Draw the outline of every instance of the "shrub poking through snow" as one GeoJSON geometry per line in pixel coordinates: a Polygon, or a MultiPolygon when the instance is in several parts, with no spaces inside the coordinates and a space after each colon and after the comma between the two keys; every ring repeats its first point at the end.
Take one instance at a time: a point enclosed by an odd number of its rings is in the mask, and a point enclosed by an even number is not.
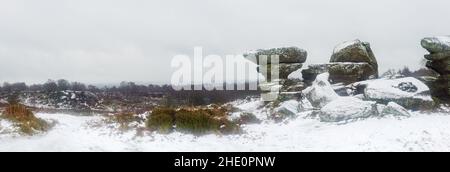
{"type": "Polygon", "coordinates": [[[149,129],[161,132],[162,133],[168,133],[172,131],[175,120],[175,115],[176,111],[175,109],[165,108],[157,108],[152,111],[152,112],[148,119],[146,124],[149,129]]]}
{"type": "Polygon", "coordinates": [[[178,110],[165,108],[158,108],[153,110],[147,122],[147,127],[153,130],[158,131],[162,133],[169,133],[174,130],[182,132],[190,133],[196,135],[202,135],[211,133],[230,134],[235,133],[239,131],[238,125],[228,119],[227,116],[228,114],[225,109],[217,107],[211,107],[209,108],[183,108],[178,110]]]}
{"type": "Polygon", "coordinates": [[[220,125],[220,121],[216,119],[208,113],[204,111],[199,110],[191,111],[185,110],[181,110],[176,113],[175,118],[175,122],[176,128],[177,130],[196,134],[202,134],[219,129],[220,125]]]}
{"type": "Polygon", "coordinates": [[[37,132],[49,130],[50,126],[47,122],[34,116],[34,115],[31,110],[27,109],[24,105],[18,104],[12,104],[5,108],[2,118],[6,119],[14,123],[19,129],[23,134],[31,135],[37,132]]]}

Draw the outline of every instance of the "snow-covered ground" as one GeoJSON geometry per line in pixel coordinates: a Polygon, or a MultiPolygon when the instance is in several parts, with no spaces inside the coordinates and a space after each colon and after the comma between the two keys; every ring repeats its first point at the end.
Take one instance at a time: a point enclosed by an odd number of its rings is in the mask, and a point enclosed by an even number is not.
{"type": "Polygon", "coordinates": [[[275,124],[270,122],[245,126],[244,129],[246,133],[241,135],[225,136],[210,135],[199,137],[178,133],[166,135],[153,134],[137,137],[135,131],[126,133],[117,133],[106,127],[92,127],[92,122],[101,120],[101,116],[76,116],[61,114],[36,114],[40,118],[57,121],[56,126],[47,133],[29,137],[0,134],[0,151],[225,151],[229,152],[240,151],[450,151],[450,114],[423,114],[413,113],[412,117],[399,119],[394,117],[376,118],[371,118],[346,124],[324,123],[316,119],[306,118],[301,116],[286,123],[275,124]]]}

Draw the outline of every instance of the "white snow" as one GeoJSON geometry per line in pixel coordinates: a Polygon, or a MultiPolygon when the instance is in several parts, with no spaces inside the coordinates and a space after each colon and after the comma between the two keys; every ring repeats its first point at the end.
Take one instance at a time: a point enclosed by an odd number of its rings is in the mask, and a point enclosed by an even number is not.
{"type": "Polygon", "coordinates": [[[57,120],[58,124],[46,134],[30,137],[16,137],[0,135],[0,151],[179,151],[183,152],[190,151],[223,151],[227,152],[246,151],[366,151],[450,151],[450,116],[446,114],[416,114],[409,118],[402,119],[390,118],[372,118],[343,125],[332,123],[322,123],[315,119],[305,118],[300,117],[285,124],[276,124],[268,122],[261,124],[249,125],[244,127],[246,133],[241,135],[225,136],[210,135],[199,137],[178,133],[166,135],[153,134],[141,137],[135,136],[135,132],[116,133],[105,127],[95,128],[88,125],[91,121],[100,120],[98,116],[85,117],[60,114],[37,114],[41,118],[57,120]]]}
{"type": "Polygon", "coordinates": [[[308,100],[312,103],[313,106],[321,108],[330,102],[338,98],[339,97],[332,87],[330,83],[328,82],[329,74],[330,73],[324,73],[317,76],[315,81],[313,82],[311,86],[302,91],[306,96],[308,100]]]}
{"type": "Polygon", "coordinates": [[[288,79],[290,79],[303,80],[302,69],[303,71],[304,67],[303,65],[302,68],[298,69],[299,70],[295,71],[292,73],[288,75],[288,79]]]}
{"type": "Polygon", "coordinates": [[[377,110],[376,102],[368,101],[364,101],[360,99],[352,97],[341,97],[329,103],[320,110],[320,117],[322,121],[330,122],[334,122],[352,120],[360,118],[365,118],[369,117],[373,115],[377,115],[378,111],[377,110]]]}
{"type": "Polygon", "coordinates": [[[430,94],[424,94],[431,90],[425,84],[418,80],[412,77],[406,77],[408,78],[392,79],[381,79],[365,81],[356,84],[363,84],[367,85],[365,92],[365,96],[372,99],[389,99],[410,98],[414,98],[421,99],[427,101],[432,101],[430,94]],[[417,92],[409,92],[403,91],[397,88],[401,82],[410,82],[417,87],[417,92]]]}

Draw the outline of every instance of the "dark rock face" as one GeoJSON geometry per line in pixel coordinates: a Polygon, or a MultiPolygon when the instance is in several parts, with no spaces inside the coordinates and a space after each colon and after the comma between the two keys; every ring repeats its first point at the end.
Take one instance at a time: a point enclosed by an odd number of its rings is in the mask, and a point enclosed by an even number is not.
{"type": "Polygon", "coordinates": [[[450,102],[450,36],[443,36],[439,37],[435,37],[425,38],[421,41],[421,46],[431,53],[424,56],[428,61],[426,67],[430,68],[440,74],[439,78],[438,78],[431,84],[430,88],[433,96],[438,98],[444,101],[450,102]]]}
{"type": "Polygon", "coordinates": [[[302,68],[303,64],[301,63],[294,63],[290,64],[282,64],[276,65],[272,64],[264,65],[260,65],[258,68],[258,72],[261,72],[261,70],[266,70],[267,74],[271,74],[269,73],[273,70],[278,70],[279,72],[279,78],[282,79],[287,79],[290,74],[302,68]]]}
{"type": "Polygon", "coordinates": [[[399,86],[395,87],[403,91],[412,93],[417,92],[418,89],[417,86],[416,86],[411,82],[403,82],[399,84],[397,85],[399,86]]]}
{"type": "Polygon", "coordinates": [[[374,54],[371,48],[369,43],[365,42],[361,42],[360,40],[353,40],[355,41],[351,41],[343,43],[337,46],[334,50],[332,57],[331,56],[330,62],[342,62],[367,63],[373,68],[372,70],[374,71],[373,75],[378,78],[378,64],[374,54]]]}
{"type": "Polygon", "coordinates": [[[338,62],[336,63],[321,64],[309,65],[308,68],[302,71],[303,78],[306,83],[310,83],[315,80],[316,76],[321,73],[330,72],[330,80],[332,84],[338,83],[342,83],[346,85],[356,82],[374,78],[373,74],[375,73],[371,65],[367,63],[346,63],[338,62]]]}

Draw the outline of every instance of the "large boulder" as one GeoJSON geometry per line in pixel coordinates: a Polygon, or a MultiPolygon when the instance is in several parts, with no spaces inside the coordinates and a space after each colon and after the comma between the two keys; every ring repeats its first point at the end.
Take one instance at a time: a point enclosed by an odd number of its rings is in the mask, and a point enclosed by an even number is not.
{"type": "Polygon", "coordinates": [[[309,65],[307,69],[302,70],[302,74],[303,78],[306,83],[311,83],[315,78],[318,74],[326,72],[330,73],[330,80],[332,84],[338,83],[342,83],[346,85],[353,83],[370,79],[374,79],[376,72],[369,63],[360,63],[338,62],[333,63],[323,64],[315,64],[309,65]]]}
{"type": "Polygon", "coordinates": [[[373,101],[364,101],[357,98],[351,97],[341,97],[332,101],[322,108],[319,112],[319,116],[322,122],[338,122],[351,120],[370,117],[371,116],[377,116],[378,114],[377,103],[373,101]]]}
{"type": "Polygon", "coordinates": [[[284,47],[282,48],[277,48],[262,50],[264,49],[256,50],[256,51],[244,54],[244,57],[251,59],[257,59],[257,62],[259,62],[259,59],[263,57],[261,56],[266,56],[270,65],[270,60],[272,55],[278,55],[279,57],[279,63],[303,63],[306,61],[307,57],[307,52],[304,50],[297,47],[284,47]]]}
{"type": "MultiPolygon", "coordinates": [[[[412,77],[406,77],[408,78],[392,79],[380,79],[360,82],[352,85],[353,88],[357,88],[358,90],[363,91],[364,97],[365,99],[378,102],[378,103],[387,104],[390,102],[394,102],[406,108],[414,110],[428,109],[432,108],[434,104],[433,100],[431,96],[429,87],[419,80],[412,77]]],[[[359,92],[354,94],[360,94],[359,92]]]]}
{"type": "Polygon", "coordinates": [[[424,38],[421,42],[422,47],[429,51],[430,54],[425,55],[425,59],[429,60],[425,66],[429,68],[440,74],[439,78],[430,86],[433,96],[443,101],[450,102],[450,36],[440,36],[434,37],[424,38]]]}
{"type": "Polygon", "coordinates": [[[317,76],[315,81],[313,82],[311,86],[302,91],[306,98],[310,101],[313,106],[317,108],[321,108],[328,104],[330,102],[337,99],[339,97],[332,87],[328,80],[329,76],[329,73],[324,73],[317,76]]]}
{"type": "Polygon", "coordinates": [[[361,40],[353,40],[355,41],[351,41],[345,42],[335,47],[335,48],[331,57],[330,62],[351,62],[358,63],[363,62],[367,63],[372,67],[372,71],[374,71],[373,75],[378,78],[378,64],[374,54],[371,48],[369,43],[360,41],[361,40]]]}
{"type": "Polygon", "coordinates": [[[439,53],[443,52],[450,51],[450,36],[438,36],[436,37],[430,37],[422,39],[421,44],[423,48],[424,48],[431,53],[439,53]]]}

